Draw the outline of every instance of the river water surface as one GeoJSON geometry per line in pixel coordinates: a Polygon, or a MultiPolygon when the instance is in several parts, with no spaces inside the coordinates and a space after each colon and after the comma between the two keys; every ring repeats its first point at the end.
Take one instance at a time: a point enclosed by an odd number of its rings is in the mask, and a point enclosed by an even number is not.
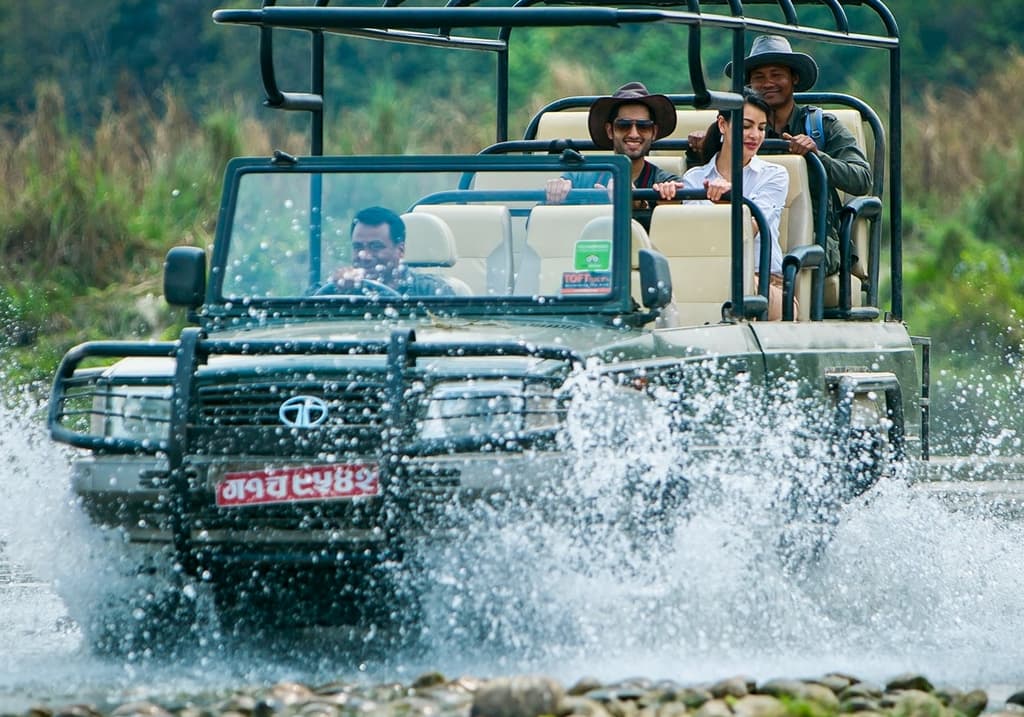
{"type": "MultiPolygon", "coordinates": [[[[759,679],[814,676],[836,669],[878,681],[912,670],[951,687],[988,689],[994,698],[1024,686],[1024,524],[1013,515],[1017,472],[1001,470],[1001,502],[987,500],[985,483],[972,496],[951,498],[943,483],[922,484],[908,477],[890,480],[844,513],[824,558],[808,569],[784,570],[765,548],[777,538],[757,495],[779,465],[717,467],[717,497],[653,544],[638,546],[618,534],[533,522],[495,520],[436,549],[423,584],[430,636],[416,653],[378,651],[366,635],[350,633],[307,635],[270,646],[229,644],[214,627],[196,654],[178,660],[98,658],[87,649],[75,618],[89,608],[109,547],[82,518],[67,490],[69,456],[48,441],[35,405],[0,409],[0,629],[0,711],[23,711],[33,704],[114,703],[294,680],[306,682],[409,680],[431,668],[450,676],[545,672],[569,684],[584,675],[610,680],[642,675],[691,683],[743,673],[759,679]]],[[[580,475],[566,489],[600,501],[602,491],[586,482],[596,469],[593,462],[615,463],[588,448],[580,475]]],[[[652,460],[652,446],[632,445],[616,443],[625,461],[652,460]]],[[[931,478],[963,477],[962,466],[936,469],[931,478]]],[[[971,477],[986,478],[986,461],[970,459],[971,477]]]]}

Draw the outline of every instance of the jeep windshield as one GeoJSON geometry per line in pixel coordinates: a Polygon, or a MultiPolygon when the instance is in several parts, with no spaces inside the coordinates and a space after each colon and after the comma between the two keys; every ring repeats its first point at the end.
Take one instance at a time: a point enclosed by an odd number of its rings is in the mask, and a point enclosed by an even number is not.
{"type": "Polygon", "coordinates": [[[226,201],[229,221],[221,223],[207,300],[207,312],[307,312],[363,315],[368,311],[484,313],[500,302],[502,312],[619,314],[635,310],[630,294],[631,197],[627,160],[613,155],[563,161],[557,155],[517,157],[352,158],[240,159],[229,165],[226,201]],[[595,180],[588,188],[574,188],[561,203],[546,201],[545,183],[567,171],[584,171],[595,180]],[[388,226],[388,217],[400,219],[399,227],[388,226]]]}

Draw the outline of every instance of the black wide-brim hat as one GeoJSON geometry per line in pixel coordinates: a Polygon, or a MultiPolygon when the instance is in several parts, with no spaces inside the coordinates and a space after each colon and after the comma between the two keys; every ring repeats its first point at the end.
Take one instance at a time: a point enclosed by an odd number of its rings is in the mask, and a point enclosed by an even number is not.
{"type": "MultiPolygon", "coordinates": [[[[767,65],[778,65],[790,67],[798,76],[798,80],[794,87],[797,92],[809,90],[817,81],[818,67],[814,59],[808,54],[793,52],[787,38],[776,35],[761,35],[754,39],[750,53],[744,60],[744,75],[748,75],[753,69],[767,65]]],[[[724,72],[727,77],[732,77],[732,61],[724,67],[724,72]]]]}
{"type": "Polygon", "coordinates": [[[619,106],[625,104],[641,104],[647,106],[657,127],[657,136],[653,139],[659,139],[670,135],[676,127],[677,117],[675,107],[671,100],[663,94],[650,94],[644,84],[637,82],[631,82],[620,87],[611,97],[603,97],[595,101],[591,106],[588,119],[588,126],[591,138],[598,148],[610,150],[613,146],[604,125],[611,120],[613,111],[619,106]]]}

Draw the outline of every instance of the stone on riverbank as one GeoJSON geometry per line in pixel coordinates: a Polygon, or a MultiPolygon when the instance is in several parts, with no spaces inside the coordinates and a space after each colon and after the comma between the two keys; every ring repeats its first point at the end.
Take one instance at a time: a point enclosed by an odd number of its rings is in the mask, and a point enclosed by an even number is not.
{"type": "Polygon", "coordinates": [[[925,691],[914,689],[905,689],[889,692],[883,699],[882,704],[883,708],[891,703],[891,713],[896,717],[955,717],[954,713],[944,705],[938,697],[925,691]]]}
{"type": "Polygon", "coordinates": [[[927,693],[934,692],[933,684],[923,675],[907,673],[896,677],[890,680],[886,685],[886,691],[889,692],[897,690],[916,690],[927,693]]]}
{"type": "Polygon", "coordinates": [[[684,688],[677,692],[676,700],[688,708],[694,710],[700,707],[707,702],[714,698],[710,691],[702,688],[684,688]]]}
{"type": "Polygon", "coordinates": [[[839,712],[845,714],[869,712],[878,712],[880,709],[880,702],[876,699],[864,696],[852,696],[842,701],[839,706],[839,712]]]}
{"type": "Polygon", "coordinates": [[[780,698],[784,697],[793,700],[802,700],[815,703],[831,712],[839,711],[839,699],[831,689],[823,685],[812,682],[793,680],[773,679],[756,688],[758,692],[780,698]]]}
{"type": "Polygon", "coordinates": [[[968,717],[977,717],[985,710],[988,705],[988,695],[982,690],[977,689],[954,695],[950,703],[950,707],[968,717]]]}
{"type": "Polygon", "coordinates": [[[172,705],[141,698],[103,711],[90,704],[72,704],[61,707],[39,706],[13,717],[1024,717],[1024,691],[1013,694],[1005,705],[987,713],[988,697],[984,690],[936,689],[922,675],[906,675],[890,680],[884,689],[851,676],[831,673],[820,678],[769,680],[759,685],[749,677],[735,676],[692,687],[672,681],[634,678],[606,684],[595,678],[583,678],[567,689],[549,676],[523,676],[482,679],[465,676],[450,680],[438,672],[425,672],[409,684],[393,683],[366,685],[340,681],[314,686],[287,682],[203,698],[178,698],[172,705]]]}
{"type": "Polygon", "coordinates": [[[836,673],[830,673],[812,681],[823,686],[827,687],[837,695],[852,684],[859,682],[857,678],[847,675],[836,673]]]}
{"type": "Polygon", "coordinates": [[[173,717],[172,713],[163,707],[148,701],[142,701],[122,704],[111,712],[112,717],[173,717]]]}
{"type": "Polygon", "coordinates": [[[732,717],[732,712],[728,705],[724,700],[718,699],[711,699],[702,704],[696,711],[694,717],[732,717]]]}
{"type": "Polygon", "coordinates": [[[604,685],[601,681],[594,677],[587,676],[581,678],[567,690],[567,695],[577,696],[581,696],[594,690],[600,689],[604,685]]]}
{"type": "Polygon", "coordinates": [[[579,695],[574,695],[570,694],[563,698],[560,703],[557,717],[610,717],[609,713],[599,701],[579,695]]]}
{"type": "Polygon", "coordinates": [[[751,693],[756,686],[756,682],[750,678],[740,676],[736,676],[712,684],[708,689],[712,696],[716,698],[732,697],[737,698],[744,697],[751,693]]]}
{"type": "Polygon", "coordinates": [[[559,701],[565,696],[564,686],[551,678],[536,676],[522,676],[520,677],[498,678],[484,683],[476,692],[470,710],[470,717],[535,717],[557,713],[559,701]]]}
{"type": "Polygon", "coordinates": [[[772,696],[761,694],[754,694],[745,696],[735,701],[732,706],[733,713],[737,717],[786,717],[788,711],[786,705],[780,700],[772,696]]]}
{"type": "Polygon", "coordinates": [[[882,688],[870,682],[857,682],[850,685],[842,690],[838,695],[840,700],[846,700],[861,697],[877,700],[881,698],[883,694],[882,688]]]}

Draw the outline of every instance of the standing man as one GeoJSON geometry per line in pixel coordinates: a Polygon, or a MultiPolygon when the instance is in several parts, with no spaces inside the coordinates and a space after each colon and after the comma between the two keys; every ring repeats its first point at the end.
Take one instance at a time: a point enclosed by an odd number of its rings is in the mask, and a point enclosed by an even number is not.
{"type": "MultiPolygon", "coordinates": [[[[824,165],[829,184],[829,204],[827,212],[827,232],[826,269],[829,274],[837,273],[839,266],[839,212],[841,205],[839,190],[855,195],[870,193],[872,176],[869,163],[849,130],[832,114],[821,113],[822,138],[818,144],[808,133],[807,119],[810,107],[796,105],[793,92],[807,91],[816,83],[819,68],[811,56],[793,51],[786,37],[762,34],[754,39],[750,53],[744,60],[745,82],[765,97],[774,114],[769,119],[768,137],[788,140],[790,153],[803,156],[813,151],[824,165]]],[[[817,210],[818,183],[813,175],[809,177],[813,207],[817,210]]],[[[732,77],[732,62],[725,66],[725,76],[732,77]]],[[[854,254],[853,265],[858,262],[854,254]]]]}
{"type": "MultiPolygon", "coordinates": [[[[631,180],[634,188],[652,188],[654,184],[679,181],[680,177],[658,167],[646,160],[654,140],[670,135],[676,126],[676,109],[669,98],[661,94],[651,94],[641,82],[631,82],[621,86],[612,96],[599,98],[591,106],[588,117],[588,127],[591,138],[599,149],[612,149],[615,153],[627,156],[631,161],[631,180]]],[[[607,188],[611,176],[609,172],[567,172],[559,178],[548,180],[546,189],[548,203],[562,203],[572,188],[607,188]]],[[[648,210],[647,206],[634,207],[648,210]]]]}

